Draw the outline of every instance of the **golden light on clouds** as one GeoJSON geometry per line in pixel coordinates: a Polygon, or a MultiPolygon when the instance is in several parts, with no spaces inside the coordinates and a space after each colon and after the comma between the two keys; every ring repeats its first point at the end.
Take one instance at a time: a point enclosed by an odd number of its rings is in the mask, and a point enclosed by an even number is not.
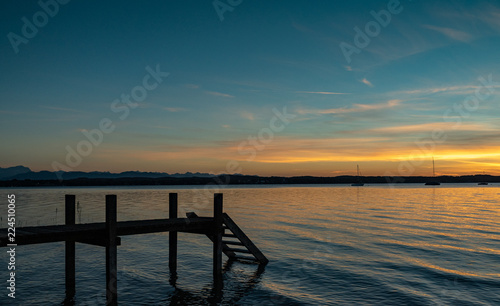
{"type": "Polygon", "coordinates": [[[254,175],[257,168],[262,175],[294,175],[293,169],[311,169],[310,174],[327,176],[347,174],[352,174],[355,164],[363,164],[363,175],[383,175],[388,171],[396,171],[399,165],[409,161],[415,170],[410,175],[430,175],[433,156],[436,161],[436,174],[441,175],[465,175],[485,172],[489,174],[500,174],[500,150],[500,146],[488,145],[462,147],[446,142],[437,145],[431,150],[429,146],[420,148],[414,141],[396,142],[387,137],[317,138],[318,139],[277,137],[269,143],[256,148],[248,142],[223,142],[207,144],[202,146],[180,145],[171,146],[167,145],[148,149],[138,149],[120,153],[119,150],[103,150],[96,158],[102,161],[114,159],[133,160],[138,164],[155,164],[168,167],[189,162],[193,169],[209,172],[217,172],[224,171],[224,165],[231,161],[239,163],[242,167],[241,173],[254,175]]]}

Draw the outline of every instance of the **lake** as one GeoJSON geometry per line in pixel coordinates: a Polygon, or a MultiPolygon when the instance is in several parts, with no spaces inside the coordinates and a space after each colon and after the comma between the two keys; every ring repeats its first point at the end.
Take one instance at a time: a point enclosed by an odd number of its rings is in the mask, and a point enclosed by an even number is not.
{"type": "MultiPolygon", "coordinates": [[[[78,202],[77,223],[104,222],[105,194],[116,194],[118,198],[118,221],[168,217],[168,192],[179,193],[179,213],[194,211],[201,216],[212,216],[213,192],[224,193],[224,209],[271,261],[263,270],[252,264],[236,262],[226,267],[222,305],[500,305],[500,185],[446,184],[435,186],[402,184],[395,187],[380,185],[357,187],[342,185],[269,185],[225,187],[215,190],[201,186],[140,186],[89,188],[0,188],[3,200],[1,227],[6,227],[7,194],[16,194],[18,226],[64,224],[64,194],[75,194],[78,202]]],[[[122,237],[122,245],[118,247],[118,301],[124,305],[203,305],[212,303],[212,245],[207,236],[179,233],[177,288],[169,284],[168,257],[168,233],[122,237]]],[[[16,264],[16,300],[8,299],[6,286],[1,286],[0,305],[60,305],[64,298],[64,243],[18,246],[16,264]]],[[[76,305],[105,305],[105,271],[104,248],[76,243],[76,305]]],[[[0,277],[6,280],[8,255],[1,256],[0,277]]]]}

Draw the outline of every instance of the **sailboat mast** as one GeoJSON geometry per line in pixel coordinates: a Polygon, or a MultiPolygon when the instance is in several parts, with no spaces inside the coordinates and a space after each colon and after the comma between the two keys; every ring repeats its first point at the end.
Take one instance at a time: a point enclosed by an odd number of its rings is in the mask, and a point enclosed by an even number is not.
{"type": "Polygon", "coordinates": [[[426,182],[425,185],[440,185],[440,184],[435,178],[436,178],[435,175],[435,164],[434,157],[432,157],[433,174],[433,177],[434,179],[431,181],[426,182]]]}

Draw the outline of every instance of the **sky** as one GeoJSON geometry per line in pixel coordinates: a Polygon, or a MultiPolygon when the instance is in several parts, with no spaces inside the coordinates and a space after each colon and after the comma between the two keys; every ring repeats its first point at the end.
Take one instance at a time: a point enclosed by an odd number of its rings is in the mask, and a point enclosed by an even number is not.
{"type": "Polygon", "coordinates": [[[436,175],[500,174],[500,51],[500,1],[299,1],[227,0],[205,1],[41,1],[3,1],[0,13],[0,130],[0,167],[24,165],[35,171],[130,171],[234,173],[285,176],[313,175],[322,176],[354,175],[358,164],[363,175],[432,175],[432,158],[436,159],[436,175]]]}

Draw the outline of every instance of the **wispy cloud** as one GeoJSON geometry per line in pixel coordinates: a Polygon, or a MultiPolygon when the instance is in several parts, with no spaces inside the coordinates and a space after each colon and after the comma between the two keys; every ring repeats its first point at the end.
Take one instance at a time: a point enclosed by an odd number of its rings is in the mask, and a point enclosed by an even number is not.
{"type": "Polygon", "coordinates": [[[373,104],[354,104],[353,107],[347,108],[348,107],[341,108],[325,109],[321,110],[319,109],[313,110],[301,109],[296,112],[303,114],[339,114],[350,113],[370,111],[386,109],[392,108],[400,105],[404,100],[393,99],[383,103],[373,104]]]}
{"type": "Polygon", "coordinates": [[[330,92],[326,91],[298,91],[295,93],[302,93],[313,94],[330,95],[339,95],[350,94],[348,93],[330,92]]]}
{"type": "Polygon", "coordinates": [[[194,84],[186,84],[185,87],[188,88],[193,89],[197,89],[201,86],[194,84]]]}
{"type": "Polygon", "coordinates": [[[364,78],[360,81],[370,87],[374,87],[374,86],[370,81],[365,78],[364,78]]]}
{"type": "Polygon", "coordinates": [[[500,29],[500,9],[492,5],[487,9],[489,10],[489,14],[479,14],[475,15],[475,17],[479,18],[482,22],[484,22],[494,29],[498,32],[500,29]]]}
{"type": "Polygon", "coordinates": [[[205,91],[205,93],[210,95],[222,97],[229,98],[233,98],[235,97],[229,94],[217,92],[209,91],[205,91]]]}
{"type": "Polygon", "coordinates": [[[478,86],[467,85],[463,86],[454,86],[442,87],[428,88],[418,89],[412,90],[402,91],[399,93],[412,95],[415,94],[433,94],[443,92],[452,92],[468,90],[472,90],[480,87],[478,86]]]}
{"type": "Polygon", "coordinates": [[[174,107],[167,107],[163,108],[163,109],[170,112],[176,112],[187,111],[187,109],[186,108],[174,107]]]}
{"type": "MultiPolygon", "coordinates": [[[[405,134],[419,132],[429,133],[431,131],[438,129],[453,131],[454,122],[429,122],[431,123],[426,123],[410,125],[403,125],[387,127],[375,128],[363,131],[363,133],[371,132],[380,133],[401,133],[405,134]]],[[[493,131],[496,129],[493,129],[487,125],[479,123],[463,123],[459,126],[461,131],[477,131],[484,132],[489,131],[493,131]]]]}
{"type": "Polygon", "coordinates": [[[454,40],[465,42],[468,42],[472,40],[473,36],[465,32],[450,28],[440,27],[429,25],[423,25],[423,27],[432,30],[436,31],[454,40]]]}
{"type": "Polygon", "coordinates": [[[252,121],[255,120],[254,114],[251,113],[246,111],[244,111],[240,113],[240,115],[241,117],[252,121]]]}
{"type": "Polygon", "coordinates": [[[69,108],[56,107],[48,106],[45,106],[43,105],[39,107],[52,110],[65,111],[81,113],[85,113],[86,112],[81,110],[69,108]]]}
{"type": "Polygon", "coordinates": [[[223,128],[230,128],[230,125],[224,124],[226,125],[222,125],[223,128]]]}
{"type": "MultiPolygon", "coordinates": [[[[449,86],[429,88],[425,88],[409,90],[401,91],[395,93],[398,94],[421,95],[431,94],[442,93],[463,94],[472,93],[477,89],[485,88],[484,86],[476,85],[457,85],[455,86],[449,86]]],[[[491,85],[490,88],[500,88],[500,85],[491,85]]]]}

